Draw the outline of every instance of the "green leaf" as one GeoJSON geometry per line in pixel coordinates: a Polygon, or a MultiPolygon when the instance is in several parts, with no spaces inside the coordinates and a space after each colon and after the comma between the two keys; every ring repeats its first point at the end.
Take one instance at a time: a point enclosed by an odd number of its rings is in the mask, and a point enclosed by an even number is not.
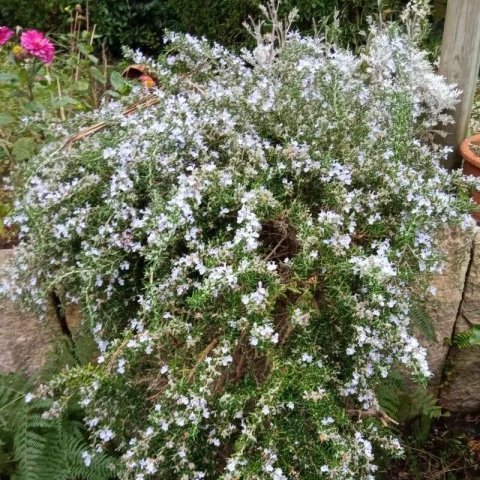
{"type": "Polygon", "coordinates": [[[73,98],[69,97],[63,97],[59,98],[53,99],[51,103],[54,108],[57,108],[68,105],[75,105],[79,102],[73,98]]]}
{"type": "Polygon", "coordinates": [[[104,94],[110,96],[114,98],[116,98],[120,97],[120,94],[118,92],[109,89],[104,92],[104,94]]]}
{"type": "Polygon", "coordinates": [[[8,125],[14,122],[15,118],[9,113],[5,112],[1,112],[3,113],[0,113],[0,127],[8,125]]]}
{"type": "Polygon", "coordinates": [[[473,345],[480,345],[480,325],[476,325],[472,327],[472,332],[470,340],[470,343],[473,345]]]}
{"type": "Polygon", "coordinates": [[[435,327],[425,307],[426,306],[419,302],[414,302],[411,307],[411,318],[413,326],[417,328],[421,334],[425,337],[425,339],[431,342],[437,342],[435,327]]]}
{"type": "Polygon", "coordinates": [[[454,344],[461,349],[463,349],[475,346],[480,346],[480,325],[474,325],[472,328],[464,332],[457,334],[454,339],[454,344]]]}
{"type": "Polygon", "coordinates": [[[128,93],[130,90],[130,84],[122,77],[120,73],[113,71],[110,76],[110,82],[114,90],[123,95],[128,93]]]}
{"type": "Polygon", "coordinates": [[[33,101],[28,102],[25,104],[25,108],[30,112],[37,113],[43,112],[45,109],[44,105],[37,101],[33,100],[33,101]]]}
{"type": "Polygon", "coordinates": [[[88,57],[90,53],[90,49],[84,44],[80,43],[78,46],[79,50],[83,55],[88,57]]]}
{"type": "Polygon", "coordinates": [[[80,80],[76,82],[73,85],[74,90],[79,91],[87,91],[89,87],[89,82],[84,80],[80,80]]]}
{"type": "Polygon", "coordinates": [[[36,145],[33,139],[24,137],[18,139],[14,144],[12,149],[12,153],[16,161],[21,161],[30,158],[34,155],[36,149],[36,145]]]}
{"type": "Polygon", "coordinates": [[[19,80],[23,83],[27,83],[29,78],[29,74],[25,68],[21,68],[18,72],[18,76],[19,80]]]}
{"type": "Polygon", "coordinates": [[[106,79],[101,71],[97,68],[92,66],[91,68],[90,66],[90,73],[93,78],[104,85],[106,83],[106,79]]]}

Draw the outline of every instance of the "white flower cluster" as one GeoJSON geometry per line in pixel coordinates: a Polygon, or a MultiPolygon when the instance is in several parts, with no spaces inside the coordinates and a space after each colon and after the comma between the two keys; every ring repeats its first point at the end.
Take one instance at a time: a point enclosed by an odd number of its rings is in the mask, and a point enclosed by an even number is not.
{"type": "MultiPolygon", "coordinates": [[[[68,303],[78,303],[98,345],[99,357],[91,364],[66,371],[52,384],[63,400],[78,401],[84,410],[93,450],[109,447],[121,453],[120,479],[168,478],[185,480],[251,478],[284,480],[289,478],[372,479],[375,474],[373,444],[397,454],[400,448],[383,428],[349,418],[346,404],[368,409],[377,408],[376,387],[398,366],[428,377],[425,353],[411,330],[412,281],[419,294],[442,262],[433,242],[437,231],[447,225],[468,225],[470,184],[439,166],[447,151],[428,141],[432,129],[447,124],[458,92],[435,74],[424,55],[396,28],[376,28],[362,56],[292,33],[276,49],[271,35],[253,55],[246,51],[238,55],[188,35],[170,35],[171,54],[149,65],[156,69],[161,87],[151,93],[157,103],[124,116],[122,102],[112,102],[96,112],[76,118],[69,127],[71,134],[82,124],[104,122],[108,127],[66,149],[63,135],[30,162],[11,222],[19,225],[22,242],[3,290],[45,316],[47,292],[58,288],[68,303]]],[[[91,453],[83,452],[84,464],[91,462],[91,453]]]]}

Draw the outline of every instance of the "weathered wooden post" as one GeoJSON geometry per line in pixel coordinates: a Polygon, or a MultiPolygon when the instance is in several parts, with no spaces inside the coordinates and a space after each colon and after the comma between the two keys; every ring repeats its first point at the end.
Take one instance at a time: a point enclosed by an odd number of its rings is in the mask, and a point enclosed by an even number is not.
{"type": "Polygon", "coordinates": [[[455,148],[455,152],[449,157],[446,167],[453,168],[460,166],[460,161],[457,150],[459,145],[466,135],[471,114],[480,64],[480,0],[448,0],[446,16],[441,51],[440,72],[451,83],[455,83],[462,92],[461,99],[454,114],[455,124],[449,127],[446,143],[455,148]]]}

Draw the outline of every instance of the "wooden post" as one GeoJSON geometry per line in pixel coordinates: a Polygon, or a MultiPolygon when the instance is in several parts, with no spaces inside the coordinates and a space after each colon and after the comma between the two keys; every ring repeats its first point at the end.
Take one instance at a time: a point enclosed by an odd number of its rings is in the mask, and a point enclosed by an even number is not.
{"type": "Polygon", "coordinates": [[[444,31],[441,50],[440,73],[451,83],[457,84],[459,89],[463,92],[459,103],[454,114],[455,124],[448,128],[448,135],[445,142],[456,150],[448,160],[446,167],[453,168],[460,166],[460,161],[457,149],[461,142],[466,136],[470,119],[480,64],[480,0],[448,0],[444,31]]]}

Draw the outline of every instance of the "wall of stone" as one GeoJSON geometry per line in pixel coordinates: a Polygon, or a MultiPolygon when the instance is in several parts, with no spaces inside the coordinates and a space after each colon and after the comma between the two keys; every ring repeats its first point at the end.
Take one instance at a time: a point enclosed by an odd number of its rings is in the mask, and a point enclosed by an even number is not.
{"type": "MultiPolygon", "coordinates": [[[[444,367],[442,387],[440,391],[440,403],[443,407],[452,411],[465,412],[480,411],[480,345],[463,349],[459,349],[455,347],[451,347],[446,358],[444,367]]],[[[471,243],[469,264],[465,276],[465,284],[461,301],[459,305],[457,317],[453,329],[453,335],[464,332],[475,325],[480,325],[480,228],[476,228],[471,243]]]]}
{"type": "Polygon", "coordinates": [[[437,290],[436,294],[428,299],[427,310],[435,329],[436,337],[435,342],[422,339],[422,344],[427,348],[429,364],[434,375],[429,388],[438,396],[440,406],[454,412],[469,412],[480,411],[480,347],[472,347],[465,349],[459,349],[451,343],[457,334],[466,331],[476,324],[480,324],[480,227],[466,232],[455,230],[446,232],[440,240],[441,249],[446,253],[446,264],[443,272],[434,279],[432,283],[437,290]]]}
{"type": "Polygon", "coordinates": [[[439,240],[442,251],[447,253],[444,271],[433,279],[432,286],[436,289],[436,293],[427,299],[427,312],[432,321],[436,336],[436,341],[428,341],[421,337],[422,343],[427,349],[429,365],[433,375],[431,382],[432,390],[438,395],[440,386],[442,382],[444,369],[450,348],[446,340],[450,341],[452,337],[464,291],[467,273],[470,264],[473,241],[475,235],[473,231],[463,233],[460,229],[446,232],[439,240]]]}
{"type": "MultiPolygon", "coordinates": [[[[0,373],[22,372],[29,375],[39,370],[45,363],[48,353],[59,330],[55,321],[51,318],[41,327],[37,318],[30,314],[21,311],[9,301],[1,300],[0,305],[0,373]]],[[[12,255],[12,250],[0,250],[0,276],[4,270],[12,255]]]]}

